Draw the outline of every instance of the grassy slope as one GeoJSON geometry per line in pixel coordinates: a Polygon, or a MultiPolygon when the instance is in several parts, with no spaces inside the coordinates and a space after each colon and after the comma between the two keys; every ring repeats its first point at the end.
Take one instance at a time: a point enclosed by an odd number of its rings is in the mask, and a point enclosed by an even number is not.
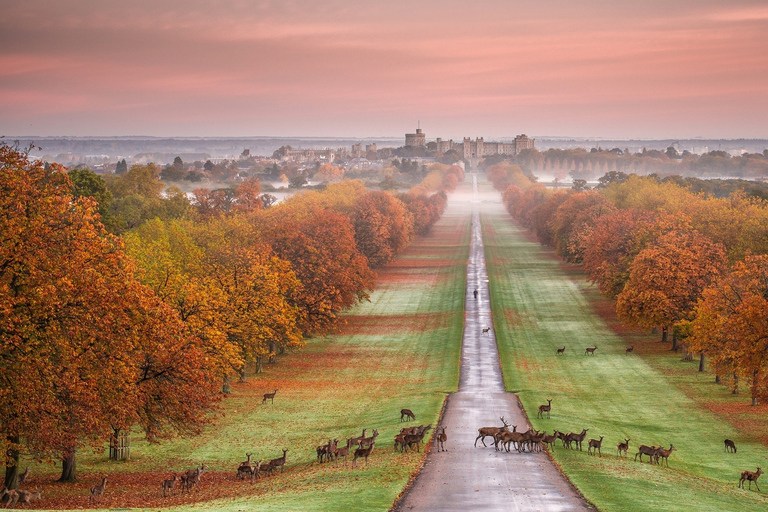
{"type": "MultiPolygon", "coordinates": [[[[406,406],[417,414],[417,424],[435,423],[447,394],[457,389],[469,239],[469,213],[460,205],[450,206],[429,237],[418,239],[398,260],[379,272],[380,280],[370,302],[359,306],[346,317],[348,324],[342,334],[309,341],[305,350],[282,357],[277,365],[266,366],[266,372],[244,384],[233,384],[233,394],[224,401],[224,416],[197,438],[149,446],[137,436],[133,442],[131,463],[105,462],[103,454],[80,454],[78,469],[81,479],[78,504],[85,504],[88,486],[101,474],[110,474],[114,483],[105,496],[105,506],[137,506],[134,500],[119,493],[146,492],[143,488],[126,490],[118,478],[150,478],[153,498],[143,505],[154,508],[176,504],[175,510],[292,510],[387,510],[420,464],[422,456],[392,454],[392,437],[401,429],[399,410],[406,406]],[[379,429],[380,439],[368,465],[316,465],[315,447],[335,436],[341,440],[359,434],[363,427],[379,429]],[[188,469],[203,460],[213,471],[204,477],[198,498],[206,502],[184,505],[180,498],[158,499],[160,480],[173,471],[188,469]],[[287,447],[289,471],[251,485],[232,482],[237,464],[252,450],[254,460],[276,458],[287,447]],[[279,388],[274,404],[261,405],[261,394],[279,388]]],[[[50,486],[44,490],[44,506],[57,508],[56,496],[73,492],[73,486],[50,486]]],[[[49,483],[57,468],[34,468],[49,483]]]]}
{"type": "Polygon", "coordinates": [[[507,388],[518,393],[536,429],[574,431],[589,428],[587,439],[605,436],[603,458],[587,456],[585,440],[583,452],[555,449],[554,459],[583,494],[601,510],[724,510],[743,511],[768,503],[762,494],[739,490],[735,485],[742,469],[753,470],[767,458],[768,450],[755,440],[742,439],[738,455],[723,454],[723,438],[734,436],[734,429],[688,397],[659,371],[659,364],[649,365],[642,357],[625,355],[625,342],[613,332],[595,312],[585,294],[583,278],[571,279],[552,255],[538,244],[528,241],[499,205],[494,211],[483,216],[484,234],[494,310],[494,321],[507,388]],[[678,450],[670,458],[670,469],[632,462],[638,444],[656,445],[673,443],[678,450]],[[616,459],[616,444],[626,437],[631,439],[629,461],[616,459]],[[537,406],[552,398],[552,420],[535,420],[537,406]],[[595,344],[599,347],[594,357],[584,356],[584,348],[595,344]],[[565,357],[555,357],[555,350],[567,345],[565,357]]]}

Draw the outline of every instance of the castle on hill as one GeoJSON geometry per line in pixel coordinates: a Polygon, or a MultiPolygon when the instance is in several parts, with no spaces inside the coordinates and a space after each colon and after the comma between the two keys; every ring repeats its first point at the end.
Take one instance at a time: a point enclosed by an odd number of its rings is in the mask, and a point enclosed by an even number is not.
{"type": "MultiPolygon", "coordinates": [[[[463,138],[463,142],[459,143],[452,140],[444,140],[437,138],[435,142],[437,151],[443,153],[454,150],[463,155],[464,158],[480,158],[492,155],[516,155],[525,149],[535,149],[535,139],[528,138],[524,133],[515,137],[512,142],[500,142],[490,141],[486,142],[482,137],[477,138],[473,141],[470,137],[463,138]]],[[[428,147],[426,140],[426,136],[420,128],[417,128],[416,133],[409,133],[405,134],[405,146],[418,147],[428,147]]]]}

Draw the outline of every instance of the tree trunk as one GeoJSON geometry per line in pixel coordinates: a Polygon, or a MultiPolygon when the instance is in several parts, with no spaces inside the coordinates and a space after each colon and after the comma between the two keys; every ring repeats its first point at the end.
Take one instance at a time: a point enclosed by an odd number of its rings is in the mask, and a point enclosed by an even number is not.
{"type": "Polygon", "coordinates": [[[721,384],[721,377],[718,375],[716,375],[715,378],[715,383],[717,384],[721,384]]]}
{"type": "Polygon", "coordinates": [[[239,371],[239,382],[242,383],[247,383],[246,366],[244,363],[243,365],[239,371]]]}
{"type": "Polygon", "coordinates": [[[702,372],[706,371],[705,370],[706,363],[705,360],[705,355],[702,351],[700,354],[699,370],[697,371],[702,372]]]}
{"type": "Polygon", "coordinates": [[[734,379],[734,384],[732,390],[732,394],[738,394],[738,375],[735,374],[733,375],[734,379]]]}
{"type": "Polygon", "coordinates": [[[276,363],[276,345],[274,341],[270,341],[269,344],[270,355],[269,359],[269,363],[276,363]]]}
{"type": "Polygon", "coordinates": [[[62,459],[62,472],[60,478],[56,481],[61,482],[74,482],[76,479],[75,471],[76,469],[76,454],[74,448],[71,452],[63,454],[62,459]]]}
{"type": "Polygon", "coordinates": [[[666,343],[668,340],[668,328],[667,326],[663,326],[662,329],[662,334],[661,343],[666,343]]]}
{"type": "Polygon", "coordinates": [[[230,380],[228,376],[224,377],[223,382],[222,393],[226,395],[231,394],[230,384],[230,380]]]}
{"type": "Polygon", "coordinates": [[[7,445],[13,446],[7,449],[6,456],[5,488],[9,490],[18,489],[18,470],[20,455],[18,449],[13,447],[18,446],[19,440],[19,436],[15,435],[6,435],[7,445]]]}
{"type": "Polygon", "coordinates": [[[759,399],[757,397],[753,397],[751,403],[752,406],[755,406],[759,405],[759,399]]]}
{"type": "Polygon", "coordinates": [[[675,331],[673,329],[672,338],[672,346],[671,350],[677,352],[679,349],[678,339],[675,331]]]}

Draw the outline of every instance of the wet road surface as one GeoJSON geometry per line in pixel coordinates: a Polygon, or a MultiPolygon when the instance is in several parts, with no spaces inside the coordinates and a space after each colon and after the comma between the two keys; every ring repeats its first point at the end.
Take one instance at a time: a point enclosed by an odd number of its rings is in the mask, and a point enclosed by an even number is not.
{"type": "Polygon", "coordinates": [[[447,452],[439,452],[432,446],[424,467],[396,507],[397,511],[580,511],[591,509],[557,469],[545,453],[495,452],[491,438],[486,438],[487,448],[479,441],[477,449],[473,446],[479,428],[485,426],[502,426],[500,416],[520,431],[526,431],[529,424],[521,409],[516,395],[505,392],[493,329],[483,334],[483,328],[492,327],[490,300],[479,214],[483,201],[498,201],[497,193],[481,194],[477,192],[477,175],[469,174],[473,178],[474,193],[472,213],[472,234],[468,266],[465,317],[459,390],[448,397],[441,425],[447,428],[447,452]],[[472,293],[478,291],[477,299],[472,293]]]}

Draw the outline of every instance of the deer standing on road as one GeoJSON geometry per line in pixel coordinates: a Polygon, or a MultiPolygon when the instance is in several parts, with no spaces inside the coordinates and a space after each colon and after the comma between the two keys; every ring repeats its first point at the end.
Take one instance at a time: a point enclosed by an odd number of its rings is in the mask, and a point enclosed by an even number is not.
{"type": "Polygon", "coordinates": [[[479,434],[476,439],[474,445],[476,447],[477,440],[481,440],[484,447],[488,447],[484,442],[484,437],[493,437],[499,432],[507,430],[510,425],[506,422],[503,416],[500,419],[504,426],[502,427],[483,427],[478,429],[479,434]]]}
{"type": "Polygon", "coordinates": [[[482,329],[482,334],[484,335],[490,332],[491,328],[490,326],[482,329]]]}
{"type": "Polygon", "coordinates": [[[566,347],[565,345],[563,348],[561,348],[557,349],[556,355],[564,355],[564,354],[566,347]]]}
{"type": "Polygon", "coordinates": [[[737,451],[734,441],[733,441],[729,439],[725,439],[724,441],[725,449],[726,452],[731,452],[736,453],[737,451]]]}
{"type": "Polygon", "coordinates": [[[262,405],[263,404],[265,404],[267,400],[271,400],[272,405],[274,402],[274,398],[278,390],[276,388],[273,393],[267,393],[263,395],[262,405]]]}
{"type": "Polygon", "coordinates": [[[543,419],[543,413],[546,412],[548,420],[550,417],[551,405],[552,399],[547,399],[548,404],[546,405],[540,405],[538,409],[538,413],[537,417],[539,417],[543,419]]]}
{"type": "Polygon", "coordinates": [[[589,347],[585,349],[585,355],[594,355],[595,350],[598,348],[596,345],[593,347],[589,347]]]}
{"type": "Polygon", "coordinates": [[[629,446],[630,439],[625,439],[625,443],[618,443],[617,446],[617,457],[621,456],[621,452],[624,452],[624,456],[626,457],[629,446]]]}
{"type": "Polygon", "coordinates": [[[599,440],[594,439],[590,439],[588,443],[588,453],[593,455],[596,450],[601,458],[601,447],[603,440],[604,436],[600,436],[599,440]]]}
{"type": "Polygon", "coordinates": [[[759,491],[759,486],[758,488],[757,480],[763,472],[761,468],[757,467],[757,472],[745,471],[741,472],[741,477],[739,483],[739,487],[743,488],[743,484],[745,480],[749,482],[749,490],[751,490],[751,483],[755,482],[757,490],[759,491]]]}
{"type": "Polygon", "coordinates": [[[436,442],[438,447],[438,451],[445,451],[444,444],[447,440],[446,427],[438,427],[437,431],[436,442]]]}
{"type": "Polygon", "coordinates": [[[89,498],[89,505],[95,502],[97,497],[100,503],[104,493],[107,481],[107,477],[103,477],[100,485],[96,485],[90,489],[91,494],[89,498]]]}
{"type": "Polygon", "coordinates": [[[406,421],[415,420],[415,414],[409,409],[401,409],[401,422],[406,421]]]}

